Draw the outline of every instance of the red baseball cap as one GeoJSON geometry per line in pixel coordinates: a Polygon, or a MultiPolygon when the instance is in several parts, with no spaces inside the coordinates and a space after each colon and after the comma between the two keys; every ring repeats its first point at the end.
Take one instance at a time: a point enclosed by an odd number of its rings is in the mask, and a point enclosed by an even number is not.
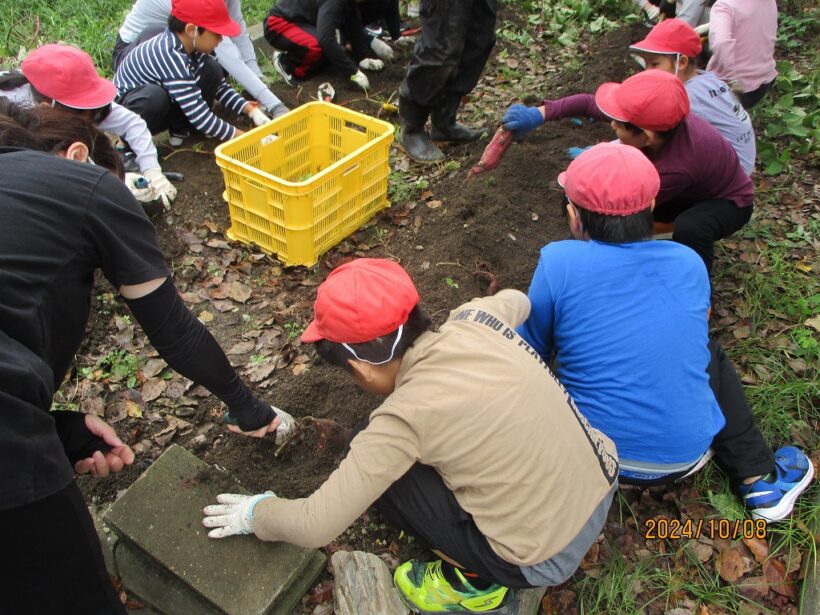
{"type": "Polygon", "coordinates": [[[623,216],[634,214],[647,209],[658,193],[660,186],[659,174],[649,159],[637,148],[619,143],[613,142],[598,144],[579,155],[558,178],[558,182],[564,189],[568,199],[574,204],[589,211],[606,215],[623,216]]]}
{"type": "Polygon", "coordinates": [[[95,109],[106,106],[113,101],[116,95],[116,88],[112,82],[99,76],[91,58],[86,52],[68,45],[46,44],[29,53],[19,66],[27,80],[38,92],[65,106],[77,109],[95,109]]]}
{"type": "Polygon", "coordinates": [[[669,130],[679,124],[688,114],[690,110],[689,99],[684,86],[680,79],[674,75],[657,69],[651,69],[636,74],[621,83],[603,83],[595,93],[595,101],[600,110],[608,116],[618,121],[631,123],[640,128],[657,131],[669,130]]]}
{"type": "Polygon", "coordinates": [[[339,343],[363,343],[393,332],[406,322],[410,313],[419,302],[419,295],[408,273],[396,262],[384,259],[361,258],[342,265],[334,269],[318,289],[314,310],[314,319],[301,335],[302,342],[314,342],[323,339],[339,343]]]}
{"type": "Polygon", "coordinates": [[[690,57],[694,57],[701,53],[702,47],[701,39],[692,26],[682,20],[673,18],[674,19],[666,19],[655,26],[643,40],[633,44],[629,47],[631,51],[656,54],[680,54],[690,57]]]}
{"type": "Polygon", "coordinates": [[[241,28],[231,17],[224,0],[172,0],[171,15],[185,23],[191,23],[220,35],[232,37],[240,34],[241,28]]]}

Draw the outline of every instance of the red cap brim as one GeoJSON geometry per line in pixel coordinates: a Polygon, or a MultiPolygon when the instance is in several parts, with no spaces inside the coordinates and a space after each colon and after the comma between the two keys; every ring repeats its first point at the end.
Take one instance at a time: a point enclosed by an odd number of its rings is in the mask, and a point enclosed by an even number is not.
{"type": "Polygon", "coordinates": [[[315,319],[309,323],[309,324],[303,332],[300,338],[303,343],[312,343],[324,339],[324,336],[319,332],[317,323],[315,319]]]}
{"type": "Polygon", "coordinates": [[[99,80],[92,89],[70,96],[60,97],[57,102],[65,106],[76,109],[95,109],[103,107],[111,103],[116,96],[117,92],[116,88],[112,82],[99,77],[99,80]]]}
{"type": "Polygon", "coordinates": [[[616,101],[615,96],[621,84],[617,83],[603,83],[597,90],[595,94],[595,102],[599,109],[606,115],[615,120],[623,122],[629,122],[630,120],[626,118],[626,114],[616,101]]]}
{"type": "Polygon", "coordinates": [[[206,29],[223,36],[233,37],[238,35],[241,31],[240,25],[231,19],[217,26],[208,26],[206,29]]]}

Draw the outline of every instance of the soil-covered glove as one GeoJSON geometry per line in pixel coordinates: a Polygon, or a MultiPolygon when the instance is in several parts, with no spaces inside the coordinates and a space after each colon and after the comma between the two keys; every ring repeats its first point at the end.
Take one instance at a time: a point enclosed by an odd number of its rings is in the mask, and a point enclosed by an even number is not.
{"type": "Polygon", "coordinates": [[[248,116],[253,122],[256,127],[262,126],[272,121],[259,107],[258,105],[253,106],[248,114],[248,116]]]}
{"type": "Polygon", "coordinates": [[[264,493],[250,496],[238,494],[224,493],[216,495],[218,504],[206,506],[203,510],[204,514],[203,525],[209,528],[214,528],[207,535],[212,538],[221,538],[233,535],[253,533],[253,514],[254,508],[261,500],[275,496],[272,490],[264,493]]]}
{"type": "Polygon", "coordinates": [[[384,68],[384,64],[382,60],[378,59],[369,58],[365,58],[359,62],[359,67],[364,70],[379,71],[384,68]]]}
{"type": "Polygon", "coordinates": [[[386,43],[377,37],[374,37],[370,43],[370,47],[377,56],[382,60],[387,62],[393,61],[395,56],[393,49],[386,43]]]}
{"type": "Polygon", "coordinates": [[[295,418],[288,413],[274,406],[271,406],[276,415],[281,419],[281,424],[276,428],[275,444],[280,445],[284,442],[291,433],[296,424],[295,418]]]}
{"type": "Polygon", "coordinates": [[[280,102],[271,109],[268,110],[269,113],[272,119],[275,119],[287,113],[290,109],[284,104],[280,102]]]}
{"type": "Polygon", "coordinates": [[[165,209],[169,211],[171,203],[175,200],[177,194],[177,190],[164,174],[158,166],[157,168],[148,169],[144,173],[145,177],[150,181],[150,187],[153,192],[153,197],[161,199],[165,209]]]}
{"type": "Polygon", "coordinates": [[[136,199],[142,203],[151,203],[155,198],[148,178],[141,174],[135,173],[125,173],[124,182],[136,199]]]}
{"type": "Polygon", "coordinates": [[[366,75],[360,70],[350,77],[350,80],[363,90],[368,90],[370,87],[369,81],[366,75]]]}
{"type": "Polygon", "coordinates": [[[504,116],[502,121],[503,127],[507,130],[515,133],[520,136],[528,133],[544,123],[544,117],[538,107],[529,107],[519,104],[513,104],[507,111],[504,116]]]}

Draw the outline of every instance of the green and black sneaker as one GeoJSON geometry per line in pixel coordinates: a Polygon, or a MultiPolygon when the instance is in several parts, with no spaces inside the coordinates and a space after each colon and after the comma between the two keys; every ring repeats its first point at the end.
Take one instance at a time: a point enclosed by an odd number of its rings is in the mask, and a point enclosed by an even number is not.
{"type": "Polygon", "coordinates": [[[510,607],[514,605],[513,589],[495,584],[485,589],[477,589],[472,586],[467,578],[455,567],[455,572],[460,582],[461,588],[456,588],[443,576],[441,560],[426,563],[410,560],[397,568],[394,574],[394,582],[404,603],[416,614],[449,613],[478,613],[514,615],[510,607]]]}

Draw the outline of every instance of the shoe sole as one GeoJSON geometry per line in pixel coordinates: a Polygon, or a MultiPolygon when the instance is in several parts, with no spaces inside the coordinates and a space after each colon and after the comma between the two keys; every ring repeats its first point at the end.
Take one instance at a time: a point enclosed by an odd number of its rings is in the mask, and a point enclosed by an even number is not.
{"type": "Polygon", "coordinates": [[[783,497],[778,505],[774,507],[764,509],[760,509],[764,513],[756,512],[751,513],[754,520],[764,520],[768,522],[775,522],[783,520],[791,514],[795,503],[798,498],[805,490],[811,482],[814,476],[814,465],[809,460],[808,470],[806,474],[796,487],[783,497]]]}

